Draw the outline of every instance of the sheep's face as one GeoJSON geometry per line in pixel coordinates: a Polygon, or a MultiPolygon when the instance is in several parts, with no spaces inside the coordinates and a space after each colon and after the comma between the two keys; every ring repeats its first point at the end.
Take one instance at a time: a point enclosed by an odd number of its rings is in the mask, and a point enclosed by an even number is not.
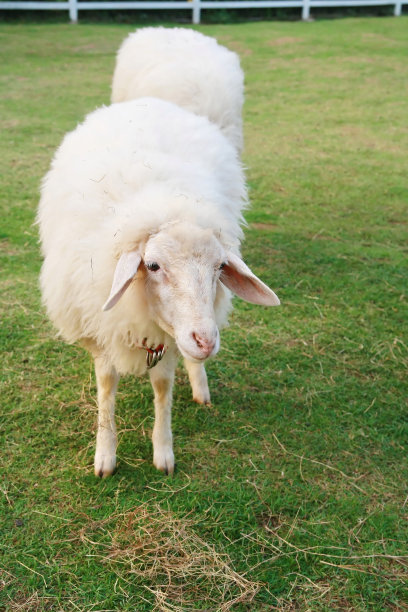
{"type": "Polygon", "coordinates": [[[110,295],[103,310],[111,309],[123,294],[139,270],[144,280],[147,301],[151,317],[159,324],[162,329],[174,338],[182,355],[188,359],[195,361],[202,361],[218,352],[220,344],[219,334],[215,313],[215,305],[222,291],[221,283],[230,289],[237,295],[249,302],[266,305],[278,305],[279,300],[272,290],[256,277],[238,256],[225,250],[212,231],[202,229],[189,223],[181,222],[168,225],[150,237],[141,249],[122,254],[117,265],[110,295]]]}
{"type": "Polygon", "coordinates": [[[165,331],[174,337],[179,348],[184,357],[194,360],[202,360],[217,353],[220,345],[218,328],[216,323],[214,308],[219,281],[226,255],[221,245],[210,230],[203,230],[186,223],[177,223],[153,236],[147,242],[143,256],[146,277],[145,282],[147,300],[152,316],[165,331]]]}

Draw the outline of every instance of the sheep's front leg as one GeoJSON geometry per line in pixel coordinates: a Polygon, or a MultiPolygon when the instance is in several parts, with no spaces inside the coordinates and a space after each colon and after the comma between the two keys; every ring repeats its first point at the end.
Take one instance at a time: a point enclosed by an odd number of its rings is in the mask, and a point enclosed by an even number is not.
{"type": "Polygon", "coordinates": [[[155,420],[152,437],[153,449],[153,463],[156,468],[167,474],[173,474],[175,465],[172,441],[171,421],[172,391],[174,379],[175,363],[175,357],[169,354],[165,359],[149,371],[151,383],[154,391],[155,420]]]}
{"type": "Polygon", "coordinates": [[[185,359],[184,363],[187,370],[190,382],[192,388],[193,398],[194,401],[200,404],[205,404],[209,405],[211,401],[205,368],[203,363],[196,363],[185,359]]]}
{"type": "Polygon", "coordinates": [[[116,465],[116,448],[117,442],[115,420],[114,421],[115,398],[119,377],[114,367],[109,364],[102,356],[95,357],[95,370],[97,383],[98,399],[98,425],[94,466],[96,476],[105,477],[113,473],[116,465]]]}

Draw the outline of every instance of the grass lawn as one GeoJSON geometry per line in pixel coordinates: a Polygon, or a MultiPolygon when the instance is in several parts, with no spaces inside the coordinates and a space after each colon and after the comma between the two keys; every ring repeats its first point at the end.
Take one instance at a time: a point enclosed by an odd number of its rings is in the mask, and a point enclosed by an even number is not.
{"type": "Polygon", "coordinates": [[[63,135],[95,107],[108,102],[116,49],[131,27],[120,25],[0,25],[1,81],[1,257],[0,340],[2,353],[0,519],[0,610],[129,611],[408,610],[407,301],[408,17],[292,23],[257,23],[203,26],[198,28],[239,53],[246,74],[245,155],[252,202],[243,250],[247,262],[279,295],[283,306],[271,310],[237,301],[230,327],[223,332],[221,353],[208,367],[213,407],[192,404],[186,373],[178,368],[173,421],[177,474],[168,479],[153,468],[150,437],[153,423],[152,392],[147,380],[123,379],[118,393],[119,465],[115,476],[102,481],[92,476],[96,417],[95,384],[90,359],[80,348],[64,345],[56,336],[42,309],[38,285],[41,261],[34,221],[40,182],[63,135]]]}

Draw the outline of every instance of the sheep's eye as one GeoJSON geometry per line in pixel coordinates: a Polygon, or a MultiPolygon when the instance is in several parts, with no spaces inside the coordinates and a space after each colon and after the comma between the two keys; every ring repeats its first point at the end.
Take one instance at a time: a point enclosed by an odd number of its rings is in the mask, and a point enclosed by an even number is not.
{"type": "Polygon", "coordinates": [[[154,272],[160,269],[160,266],[155,262],[150,263],[146,264],[147,269],[154,272]]]}
{"type": "Polygon", "coordinates": [[[223,270],[227,264],[225,263],[227,262],[223,262],[219,267],[220,270],[223,270]]]}

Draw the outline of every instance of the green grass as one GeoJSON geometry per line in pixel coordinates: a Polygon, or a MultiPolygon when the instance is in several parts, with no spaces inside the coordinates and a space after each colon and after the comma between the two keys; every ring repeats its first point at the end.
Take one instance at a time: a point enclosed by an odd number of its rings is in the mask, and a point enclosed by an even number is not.
{"type": "Polygon", "coordinates": [[[96,412],[92,364],[86,354],[57,340],[41,306],[38,283],[41,260],[34,221],[40,181],[62,136],[95,107],[108,102],[115,52],[131,26],[109,25],[1,25],[1,225],[0,230],[2,386],[0,610],[239,610],[407,610],[408,547],[407,518],[407,218],[408,100],[407,17],[396,19],[362,19],[308,23],[260,23],[208,26],[200,28],[239,53],[246,73],[245,160],[252,201],[243,251],[249,264],[281,296],[281,308],[265,309],[237,301],[219,356],[207,365],[214,406],[203,408],[192,403],[185,371],[178,369],[173,428],[178,469],[173,479],[165,478],[151,466],[152,393],[146,380],[124,379],[118,395],[119,467],[112,479],[95,480],[92,469],[96,412]]]}

